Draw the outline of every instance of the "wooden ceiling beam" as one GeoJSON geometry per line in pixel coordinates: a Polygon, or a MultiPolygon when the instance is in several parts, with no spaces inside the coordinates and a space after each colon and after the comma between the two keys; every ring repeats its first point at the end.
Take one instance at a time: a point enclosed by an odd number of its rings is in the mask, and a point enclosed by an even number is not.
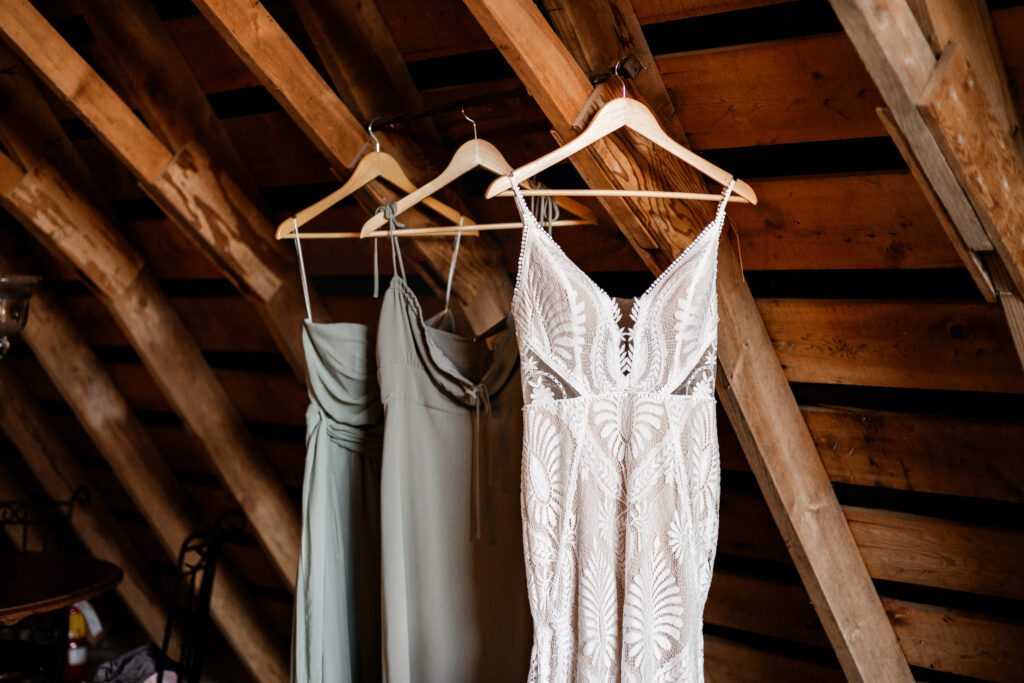
{"type": "MultiPolygon", "coordinates": [[[[55,298],[43,287],[33,295],[29,320],[23,332],[23,337],[86,431],[160,542],[169,559],[175,562],[181,545],[191,533],[203,530],[204,525],[189,497],[91,348],[84,342],[74,324],[55,298]]],[[[229,644],[260,683],[279,683],[288,679],[287,655],[279,645],[237,572],[229,563],[218,565],[211,606],[213,616],[229,644]]],[[[48,440],[40,444],[49,463],[71,482],[77,469],[71,456],[66,456],[48,440]]],[[[18,420],[26,417],[25,402],[4,400],[0,410],[16,410],[18,420]]],[[[18,270],[17,265],[7,248],[0,255],[0,270],[18,270]]],[[[15,439],[27,460],[34,451],[20,439],[15,439]]],[[[100,526],[101,537],[112,537],[111,528],[100,526]]],[[[36,438],[46,439],[46,434],[33,427],[36,438]]],[[[39,477],[45,485],[53,477],[39,477]]],[[[22,422],[22,429],[27,429],[32,422],[22,422]]]]}
{"type": "Polygon", "coordinates": [[[920,165],[968,247],[976,251],[992,250],[992,243],[917,108],[917,98],[930,77],[936,61],[927,41],[905,0],[830,0],[835,11],[916,156],[920,165]]]}
{"type": "MultiPolygon", "coordinates": [[[[755,303],[731,248],[720,249],[718,281],[719,311],[719,394],[775,519],[848,678],[855,681],[913,681],[912,675],[858,550],[755,303]]],[[[616,82],[595,97],[584,73],[533,3],[527,0],[465,0],[469,8],[527,87],[563,141],[575,136],[589,111],[583,111],[589,102],[594,107],[619,94],[616,82]]],[[[691,168],[659,157],[655,166],[648,149],[625,141],[611,140],[572,160],[590,187],[670,186],[680,190],[702,190],[705,182],[691,168]]],[[[608,200],[605,205],[654,272],[659,272],[681,251],[704,223],[695,215],[624,200],[608,200]]],[[[635,20],[623,19],[634,12],[626,0],[615,0],[615,28],[631,35],[623,42],[636,50],[645,46],[635,20]]],[[[571,27],[580,45],[615,33],[603,25],[592,29],[589,20],[571,27]]],[[[611,44],[607,50],[623,49],[621,44],[611,44]]]]}
{"type": "MultiPolygon", "coordinates": [[[[253,299],[284,355],[299,377],[305,376],[300,334],[305,308],[294,262],[266,240],[274,227],[195,138],[174,149],[165,145],[27,0],[0,0],[0,33],[50,87],[59,94],[135,176],[145,190],[242,291],[253,299]]],[[[312,303],[314,314],[323,316],[322,305],[313,292],[312,303]]]]}
{"type": "MultiPolygon", "coordinates": [[[[84,486],[92,493],[87,504],[77,506],[72,517],[72,527],[82,543],[94,557],[113,563],[123,570],[124,577],[117,590],[140,624],[155,643],[162,639],[166,621],[166,598],[153,586],[151,574],[137,550],[124,538],[112,513],[57,432],[48,421],[35,400],[7,364],[0,364],[0,428],[15,445],[35,477],[53,501],[69,501],[77,489],[84,486]]],[[[9,272],[9,265],[0,254],[0,266],[9,272]]]]}
{"type": "MultiPolygon", "coordinates": [[[[195,0],[199,9],[308,136],[336,171],[346,174],[354,166],[369,140],[366,130],[262,5],[258,2],[237,3],[229,0],[195,0]]],[[[501,265],[501,249],[491,236],[480,236],[462,247],[452,289],[473,332],[485,331],[506,316],[513,288],[501,265]]],[[[434,171],[422,151],[405,137],[382,132],[379,136],[384,147],[397,157],[414,182],[422,182],[432,177],[434,171]]],[[[452,239],[437,238],[409,240],[402,246],[420,252],[435,274],[447,274],[452,252],[452,239]]],[[[360,201],[371,210],[383,200],[392,201],[399,196],[382,183],[372,183],[360,201]]],[[[411,211],[401,218],[411,227],[430,223],[423,213],[411,211]]],[[[330,61],[338,65],[345,58],[338,53],[330,61]]],[[[357,103],[364,94],[352,97],[357,103]]],[[[389,84],[375,84],[386,89],[389,84]]],[[[375,115],[395,112],[374,112],[375,115]]]]}
{"type": "MultiPolygon", "coordinates": [[[[201,145],[254,204],[262,206],[255,181],[241,158],[176,44],[170,36],[152,4],[146,0],[122,0],[117,3],[79,2],[90,28],[96,36],[96,52],[110,81],[118,86],[131,106],[138,109],[151,130],[169,149],[176,150],[194,140],[201,145]]],[[[260,232],[261,237],[275,244],[272,234],[260,232]]]]}
{"type": "MultiPolygon", "coordinates": [[[[144,265],[144,260],[110,223],[104,213],[62,176],[48,159],[37,157],[21,159],[20,167],[28,169],[16,184],[4,186],[1,200],[35,234],[44,236],[43,242],[74,263],[93,284],[175,410],[200,441],[218,475],[239,502],[254,527],[255,532],[288,585],[294,587],[298,553],[299,517],[279,481],[246,429],[245,424],[182,321],[144,265]]],[[[24,132],[6,107],[0,110],[0,138],[18,138],[24,132]]],[[[27,86],[19,91],[23,97],[40,94],[27,86]]],[[[20,166],[4,155],[4,169],[20,166]]],[[[54,127],[51,134],[59,137],[61,129],[54,127]]]]}

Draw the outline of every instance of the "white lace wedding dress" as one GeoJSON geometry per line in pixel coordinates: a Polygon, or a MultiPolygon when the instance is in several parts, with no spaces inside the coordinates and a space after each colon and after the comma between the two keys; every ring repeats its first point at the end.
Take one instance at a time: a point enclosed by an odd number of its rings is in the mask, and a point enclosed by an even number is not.
{"type": "Polygon", "coordinates": [[[731,183],[713,220],[642,296],[632,301],[612,298],[577,267],[540,226],[514,185],[524,227],[513,309],[521,354],[524,407],[522,509],[529,598],[535,628],[529,681],[703,681],[702,615],[710,582],[717,540],[720,475],[714,392],[718,324],[716,281],[718,243],[731,183]]]}

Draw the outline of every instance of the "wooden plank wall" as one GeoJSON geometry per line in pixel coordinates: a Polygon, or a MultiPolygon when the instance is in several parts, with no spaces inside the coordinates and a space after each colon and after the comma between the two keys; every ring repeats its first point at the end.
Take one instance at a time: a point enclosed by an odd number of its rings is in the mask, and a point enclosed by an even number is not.
{"type": "MultiPolygon", "coordinates": [[[[746,275],[865,559],[917,678],[931,681],[1024,680],[1024,575],[1024,416],[1024,380],[1002,312],[981,298],[874,112],[881,98],[826,3],[771,0],[633,1],[693,148],[751,181],[762,200],[758,207],[731,207],[746,275]]],[[[52,102],[115,212],[275,466],[297,506],[302,474],[305,394],[254,309],[140,191],[133,178],[64,106],[52,102]]],[[[718,562],[705,618],[708,668],[717,681],[842,680],[836,661],[725,418],[722,414],[723,491],[718,562]]],[[[446,146],[433,151],[441,160],[472,132],[458,112],[460,102],[514,165],[553,147],[542,115],[458,0],[377,0],[428,108],[448,109],[432,116],[446,146]]],[[[277,221],[336,186],[328,164],[190,3],[155,2],[277,221]]],[[[73,269],[31,244],[48,288],[61,298],[208,521],[235,507],[101,302],[80,281],[73,269]]],[[[123,531],[157,569],[165,565],[163,551],[24,343],[16,345],[7,362],[33,391],[119,518],[123,531]]],[[[372,247],[365,243],[308,244],[305,259],[323,299],[335,318],[374,324],[378,302],[371,298],[372,247]]],[[[643,291],[651,277],[610,222],[594,229],[555,231],[568,255],[611,291],[626,296],[643,291]]],[[[228,550],[285,640],[291,625],[291,596],[253,538],[242,535],[228,550]]],[[[992,13],[1017,106],[1024,106],[1024,5],[1000,0],[992,13]]],[[[67,0],[39,0],[37,5],[101,74],[104,70],[88,25],[67,0]]],[[[314,63],[320,64],[288,1],[264,3],[314,63]]],[[[482,218],[509,214],[512,205],[481,201],[484,178],[469,178],[464,189],[470,208],[482,218]]],[[[358,225],[365,215],[355,203],[339,206],[318,223],[325,228],[358,225]]],[[[500,234],[508,272],[515,270],[518,234],[500,234]]],[[[28,240],[11,216],[0,215],[0,229],[28,240]]],[[[555,171],[551,185],[575,182],[571,171],[555,171]]],[[[18,457],[10,442],[0,441],[1,461],[18,457]]],[[[428,314],[441,304],[425,298],[428,314]]],[[[380,268],[391,269],[385,247],[380,268]]]]}

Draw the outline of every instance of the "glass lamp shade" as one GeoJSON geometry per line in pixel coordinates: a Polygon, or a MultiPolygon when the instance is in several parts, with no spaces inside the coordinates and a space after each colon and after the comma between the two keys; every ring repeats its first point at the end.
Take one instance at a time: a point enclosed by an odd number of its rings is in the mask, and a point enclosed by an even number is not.
{"type": "Polygon", "coordinates": [[[18,333],[24,326],[27,320],[29,299],[40,278],[35,276],[23,275],[0,275],[0,359],[4,356],[9,348],[10,343],[8,338],[18,333]]]}

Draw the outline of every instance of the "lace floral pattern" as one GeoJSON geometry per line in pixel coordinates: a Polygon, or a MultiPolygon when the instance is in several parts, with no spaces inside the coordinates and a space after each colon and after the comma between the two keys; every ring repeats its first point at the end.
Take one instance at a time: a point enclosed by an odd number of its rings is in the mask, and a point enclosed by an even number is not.
{"type": "Polygon", "coordinates": [[[516,187],[517,200],[525,222],[513,307],[520,347],[525,402],[522,507],[529,596],[535,627],[530,681],[703,681],[702,614],[710,583],[717,537],[720,477],[714,394],[718,315],[715,282],[718,242],[730,185],[713,221],[632,306],[626,322],[620,305],[569,260],[531,214],[516,187]]]}

